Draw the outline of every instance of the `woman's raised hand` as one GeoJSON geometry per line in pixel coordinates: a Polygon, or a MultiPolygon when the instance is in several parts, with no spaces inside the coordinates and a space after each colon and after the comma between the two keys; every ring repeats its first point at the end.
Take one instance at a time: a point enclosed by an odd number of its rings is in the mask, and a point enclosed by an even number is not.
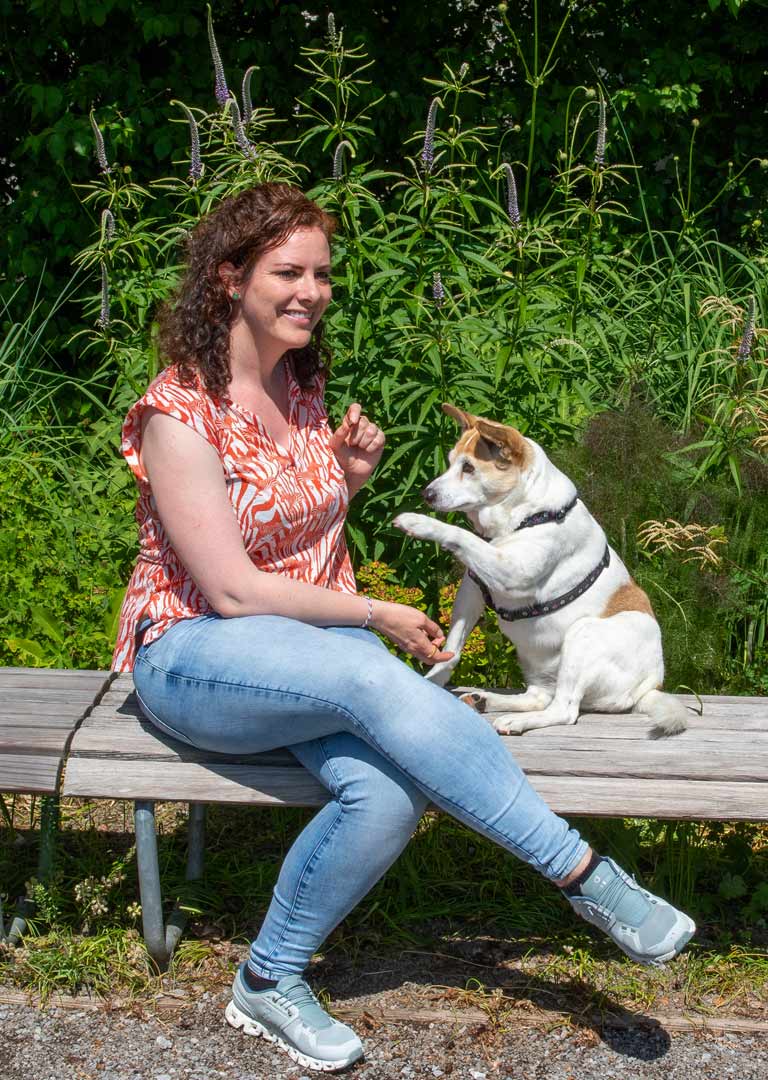
{"type": "Polygon", "coordinates": [[[387,637],[400,648],[421,662],[431,665],[453,658],[453,653],[440,650],[445,641],[445,635],[438,624],[432,621],[425,613],[406,604],[375,600],[373,604],[373,615],[370,625],[387,637]]]}
{"type": "Polygon", "coordinates": [[[381,429],[362,413],[361,405],[353,403],[349,407],[339,427],[331,436],[331,447],[344,472],[351,497],[365,484],[377,466],[382,455],[385,443],[385,437],[381,429]]]}

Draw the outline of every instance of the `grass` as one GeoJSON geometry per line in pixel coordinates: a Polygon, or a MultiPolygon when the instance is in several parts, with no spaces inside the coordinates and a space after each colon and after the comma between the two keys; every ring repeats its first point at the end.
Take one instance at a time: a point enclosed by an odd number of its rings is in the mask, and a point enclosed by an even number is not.
{"type": "MultiPolygon", "coordinates": [[[[672,900],[685,896],[701,930],[682,958],[664,972],[644,969],[617,954],[608,941],[579,921],[556,891],[525,866],[445,816],[428,813],[408,848],[385,878],[332,935],[316,961],[319,977],[332,968],[365,969],[376,956],[407,970],[410,957],[421,972],[426,958],[432,983],[448,982],[462,1000],[502,1016],[510,996],[576,1012],[590,1008],[750,1012],[756,999],[768,992],[768,935],[765,919],[749,907],[768,869],[768,829],[761,825],[588,820],[581,823],[589,839],[639,872],[649,888],[663,886],[672,900]],[[743,892],[735,899],[721,883],[742,880],[743,892]]],[[[0,980],[46,997],[55,991],[146,999],[162,990],[181,989],[190,994],[227,985],[233,965],[257,930],[285,850],[310,812],[301,810],[210,807],[205,879],[191,888],[184,881],[185,809],[174,803],[158,806],[159,851],[166,898],[182,897],[192,921],[166,976],[157,975],[142,943],[129,803],[64,800],[55,877],[44,886],[33,886],[39,909],[21,949],[0,951],[0,980]]],[[[5,830],[0,841],[0,878],[14,896],[34,873],[36,809],[31,799],[18,797],[11,809],[21,845],[5,830]]]]}

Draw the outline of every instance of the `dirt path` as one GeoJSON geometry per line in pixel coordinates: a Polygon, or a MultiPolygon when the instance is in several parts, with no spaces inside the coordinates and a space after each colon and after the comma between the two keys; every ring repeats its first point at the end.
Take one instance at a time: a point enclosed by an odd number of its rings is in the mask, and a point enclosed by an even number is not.
{"type": "MultiPolygon", "coordinates": [[[[396,958],[330,958],[315,967],[313,983],[329,994],[335,1013],[355,1027],[365,1043],[366,1058],[346,1074],[355,1080],[417,1080],[444,1077],[453,1080],[679,1080],[764,1080],[768,1075],[768,1018],[757,1003],[753,1017],[714,1014],[711,1021],[720,1031],[694,1031],[681,1003],[671,1001],[662,1020],[640,1022],[613,1003],[609,1022],[586,1007],[577,984],[557,988],[557,994],[530,980],[523,993],[498,990],[495,999],[466,994],[467,970],[460,964],[404,954],[396,958]],[[419,1023],[401,1021],[402,1016],[421,1018],[419,1023]]],[[[18,991],[0,988],[0,1079],[7,1080],[301,1080],[309,1074],[262,1040],[249,1038],[225,1025],[223,1013],[228,997],[224,974],[214,990],[178,989],[149,1004],[74,1001],[44,1010],[21,1002],[18,991]]]]}
{"type": "MultiPolygon", "coordinates": [[[[380,1080],[445,1077],[454,1080],[598,1080],[615,1077],[679,1080],[763,1080],[768,1074],[768,1035],[735,1035],[670,1034],[662,1028],[628,1030],[607,1028],[599,1036],[590,1028],[558,1028],[552,1031],[511,1025],[504,1030],[463,1023],[406,1024],[357,1021],[366,1049],[366,1059],[347,1073],[356,1080],[380,1080]]],[[[107,1010],[40,1010],[29,1006],[0,1006],[0,1074],[4,1080],[220,1080],[223,1076],[232,1080],[298,1080],[307,1073],[262,1040],[247,1038],[229,1028],[222,1018],[226,995],[206,995],[194,1007],[174,1016],[155,1016],[107,1010]]],[[[371,1014],[380,1002],[369,1001],[371,1014]]]]}

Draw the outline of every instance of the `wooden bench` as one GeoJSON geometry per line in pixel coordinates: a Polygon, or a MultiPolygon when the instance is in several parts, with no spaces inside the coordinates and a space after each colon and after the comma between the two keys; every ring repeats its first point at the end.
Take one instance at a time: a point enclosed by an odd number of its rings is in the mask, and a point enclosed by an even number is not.
{"type": "MultiPolygon", "coordinates": [[[[109,672],[16,668],[0,668],[0,792],[42,795],[38,880],[45,880],[50,871],[58,808],[57,800],[64,757],[75,728],[98,699],[112,677],[109,672]]],[[[22,899],[7,934],[0,901],[0,940],[16,944],[25,930],[30,905],[22,899]]],[[[9,826],[12,822],[3,801],[0,810],[9,826]]]]}
{"type": "MultiPolygon", "coordinates": [[[[161,968],[166,965],[184,927],[184,914],[178,908],[164,921],[153,806],[159,801],[184,801],[190,804],[187,879],[195,882],[203,873],[204,815],[206,803],[231,803],[264,806],[321,806],[329,794],[286,750],[241,757],[200,751],[160,734],[141,716],[129,674],[0,670],[12,695],[2,703],[7,752],[0,750],[0,763],[14,757],[7,772],[0,771],[0,790],[24,790],[54,795],[65,751],[64,777],[57,791],[64,796],[133,800],[144,935],[150,953],[161,968]],[[26,773],[21,757],[29,759],[26,773]]],[[[652,722],[642,716],[583,715],[576,726],[544,729],[504,740],[534,785],[556,811],[569,817],[590,816],[733,820],[768,820],[768,699],[744,697],[684,697],[691,709],[689,730],[669,740],[653,741],[646,738],[652,722]]]]}
{"type": "MultiPolygon", "coordinates": [[[[643,716],[582,715],[576,726],[552,728],[503,739],[534,785],[558,813],[568,815],[734,820],[768,820],[768,699],[739,697],[682,698],[691,710],[689,731],[668,740],[653,741],[646,738],[652,722],[643,716]]],[[[329,794],[287,751],[241,757],[198,751],[160,734],[141,716],[130,676],[119,675],[80,726],[71,744],[62,794],[76,796],[131,799],[135,802],[136,834],[144,934],[151,955],[161,967],[166,965],[183,928],[183,915],[178,909],[164,925],[154,822],[154,803],[171,799],[190,803],[188,880],[202,876],[205,803],[232,803],[265,806],[321,806],[329,794]]]]}

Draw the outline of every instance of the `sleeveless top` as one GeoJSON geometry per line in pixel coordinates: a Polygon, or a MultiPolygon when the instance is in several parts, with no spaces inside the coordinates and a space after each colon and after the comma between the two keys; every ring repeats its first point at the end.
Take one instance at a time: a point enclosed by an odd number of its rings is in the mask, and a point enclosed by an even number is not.
{"type": "Polygon", "coordinates": [[[285,448],[272,439],[257,416],[227,397],[217,401],[208,395],[199,376],[193,386],[182,386],[174,364],[162,371],[128,413],[122,429],[121,451],[138,482],[139,494],[136,509],[140,550],[123,602],[112,666],[115,671],[132,671],[136,649],[136,631],[139,620],[152,620],[142,639],[148,645],[179,620],[214,612],[172,548],[157,513],[148,478],[139,461],[142,413],[149,405],[187,424],[215,448],[221,460],[228,494],[250,559],[259,570],[273,572],[338,591],[356,593],[356,586],[344,536],[344,522],[348,505],[348,493],[344,474],[330,446],[331,433],[323,400],[324,378],[318,374],[312,387],[303,391],[286,361],[289,393],[289,445],[285,448]]]}

